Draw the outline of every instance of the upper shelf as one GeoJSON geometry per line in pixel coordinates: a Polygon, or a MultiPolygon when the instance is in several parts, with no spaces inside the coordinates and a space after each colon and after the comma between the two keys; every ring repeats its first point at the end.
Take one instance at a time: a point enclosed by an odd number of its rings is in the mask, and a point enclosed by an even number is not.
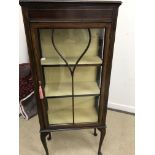
{"type": "MultiPolygon", "coordinates": [[[[102,63],[102,61],[100,57],[96,56],[91,56],[93,57],[84,57],[79,61],[78,66],[93,65],[95,66],[103,64],[102,63]]],[[[66,63],[60,58],[41,58],[41,65],[44,66],[66,66],[66,63]]],[[[74,66],[72,65],[76,65],[75,64],[78,59],[78,57],[67,57],[66,59],[69,65],[74,66]]]]}
{"type": "MultiPolygon", "coordinates": [[[[45,96],[49,98],[64,97],[71,97],[72,95],[72,83],[49,83],[51,84],[46,84],[45,87],[45,96]]],[[[75,82],[74,87],[74,96],[96,96],[100,95],[100,90],[96,82],[75,82]]]]}

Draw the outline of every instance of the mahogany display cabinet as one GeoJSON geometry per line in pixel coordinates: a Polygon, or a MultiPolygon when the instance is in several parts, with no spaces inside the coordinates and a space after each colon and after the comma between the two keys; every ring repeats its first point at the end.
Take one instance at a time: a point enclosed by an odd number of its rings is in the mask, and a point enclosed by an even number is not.
{"type": "Polygon", "coordinates": [[[38,114],[40,126],[40,138],[41,140],[47,155],[49,155],[46,138],[49,140],[51,139],[51,132],[65,130],[86,129],[90,128],[94,129],[94,135],[96,135],[96,129],[100,130],[100,139],[98,151],[98,155],[102,155],[101,148],[106,131],[106,119],[108,98],[111,72],[116,25],[117,21],[118,9],[121,4],[121,1],[81,0],[21,0],[20,4],[22,8],[23,18],[28,48],[29,57],[32,70],[33,78],[35,85],[35,93],[37,101],[38,114]]]}

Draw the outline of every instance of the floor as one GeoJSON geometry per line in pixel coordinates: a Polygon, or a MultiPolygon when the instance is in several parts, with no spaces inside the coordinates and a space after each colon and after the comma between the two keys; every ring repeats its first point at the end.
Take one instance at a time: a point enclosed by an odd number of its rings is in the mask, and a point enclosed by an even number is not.
{"type": "MultiPolygon", "coordinates": [[[[107,119],[107,133],[102,147],[102,151],[104,155],[134,155],[135,145],[135,117],[132,115],[108,110],[107,119]]],[[[46,142],[48,143],[49,153],[51,155],[97,155],[98,146],[99,140],[99,135],[96,137],[92,135],[93,131],[94,130],[90,129],[88,130],[68,131],[54,132],[52,135],[53,140],[46,142]]],[[[36,116],[28,121],[27,121],[21,118],[20,118],[19,122],[20,140],[20,149],[19,151],[20,155],[45,155],[45,154],[44,150],[40,141],[39,130],[38,117],[36,116]]]]}

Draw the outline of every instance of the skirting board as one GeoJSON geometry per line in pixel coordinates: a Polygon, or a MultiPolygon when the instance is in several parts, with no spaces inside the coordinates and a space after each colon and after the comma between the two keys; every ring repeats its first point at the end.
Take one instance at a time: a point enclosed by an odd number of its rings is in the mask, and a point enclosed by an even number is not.
{"type": "Polygon", "coordinates": [[[116,103],[112,102],[109,102],[108,104],[108,108],[110,108],[123,111],[133,113],[135,113],[135,107],[133,106],[129,106],[116,103]]]}

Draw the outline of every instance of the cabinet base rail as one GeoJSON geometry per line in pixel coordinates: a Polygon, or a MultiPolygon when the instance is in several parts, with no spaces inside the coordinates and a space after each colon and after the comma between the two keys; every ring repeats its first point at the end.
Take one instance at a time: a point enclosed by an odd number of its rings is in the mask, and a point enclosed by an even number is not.
{"type": "Polygon", "coordinates": [[[51,132],[59,131],[74,130],[85,129],[94,128],[101,129],[102,128],[106,128],[106,125],[102,125],[90,124],[74,124],[72,125],[53,125],[52,127],[52,125],[45,129],[41,129],[40,132],[40,133],[51,132]]]}

